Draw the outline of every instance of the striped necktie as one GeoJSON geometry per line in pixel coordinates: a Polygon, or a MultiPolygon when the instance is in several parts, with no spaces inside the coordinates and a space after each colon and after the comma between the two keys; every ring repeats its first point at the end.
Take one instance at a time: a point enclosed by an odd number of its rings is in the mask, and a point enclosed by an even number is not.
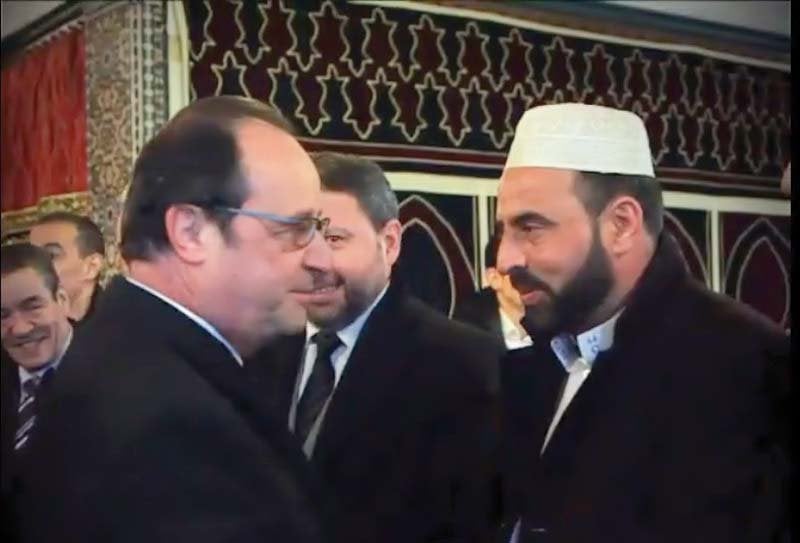
{"type": "Polygon", "coordinates": [[[18,414],[17,418],[18,424],[15,436],[15,441],[14,450],[19,451],[24,450],[28,442],[31,433],[36,421],[38,396],[43,384],[49,379],[53,369],[47,369],[43,375],[34,377],[25,381],[22,385],[21,401],[18,408],[18,414]]]}

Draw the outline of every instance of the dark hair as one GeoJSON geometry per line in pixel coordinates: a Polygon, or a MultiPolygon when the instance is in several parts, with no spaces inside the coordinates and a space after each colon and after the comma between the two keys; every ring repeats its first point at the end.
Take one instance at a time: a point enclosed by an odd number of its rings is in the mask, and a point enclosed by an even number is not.
{"type": "Polygon", "coordinates": [[[74,225],[77,231],[77,236],[76,241],[79,254],[82,258],[94,254],[105,256],[105,245],[102,233],[97,225],[87,217],[68,212],[58,211],[46,215],[37,220],[35,224],[39,225],[57,223],[66,223],[74,225]]]}
{"type": "Polygon", "coordinates": [[[28,243],[17,243],[0,247],[0,275],[5,276],[23,269],[30,268],[39,274],[54,297],[59,286],[59,280],[52,262],[51,254],[46,250],[28,243]]]}
{"type": "Polygon", "coordinates": [[[390,220],[398,218],[398,201],[384,173],[378,164],[370,160],[352,155],[330,152],[312,153],[312,159],[319,173],[323,189],[338,192],[344,192],[354,197],[370,220],[376,230],[382,227],[390,220]]]}
{"type": "Polygon", "coordinates": [[[646,228],[653,238],[657,238],[661,233],[663,226],[663,204],[661,187],[658,181],[652,177],[610,174],[603,174],[591,172],[581,172],[576,176],[575,192],[589,213],[596,217],[601,213],[613,198],[624,195],[634,198],[642,206],[644,220],[646,228]]]}
{"type": "Polygon", "coordinates": [[[263,121],[290,134],[294,132],[290,124],[279,111],[257,100],[233,96],[217,96],[198,100],[183,109],[152,139],[143,148],[134,166],[133,177],[122,214],[120,252],[126,261],[151,258],[153,254],[169,246],[163,217],[170,206],[183,203],[198,205],[219,225],[223,234],[227,234],[231,215],[214,212],[213,207],[240,207],[248,195],[247,183],[239,161],[239,152],[235,135],[235,126],[238,121],[249,118],[263,121]]]}
{"type": "Polygon", "coordinates": [[[496,261],[500,243],[500,237],[496,229],[489,239],[484,249],[484,268],[492,268],[496,267],[496,261]]]}

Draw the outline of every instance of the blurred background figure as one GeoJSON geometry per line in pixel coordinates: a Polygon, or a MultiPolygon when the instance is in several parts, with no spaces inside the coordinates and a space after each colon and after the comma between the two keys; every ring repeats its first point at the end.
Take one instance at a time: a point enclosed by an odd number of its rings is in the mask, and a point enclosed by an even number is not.
{"type": "Polygon", "coordinates": [[[32,244],[43,248],[52,255],[53,263],[61,284],[67,294],[69,302],[68,316],[76,327],[80,327],[93,315],[102,292],[102,288],[99,283],[105,257],[105,243],[99,227],[87,217],[67,212],[53,212],[39,219],[30,231],[29,238],[32,244]]]}
{"type": "Polygon", "coordinates": [[[781,181],[781,190],[788,195],[791,195],[791,163],[789,163],[786,169],[783,174],[781,181]]]}
{"type": "Polygon", "coordinates": [[[498,339],[504,342],[506,349],[511,350],[532,346],[532,340],[520,323],[524,313],[524,308],[518,292],[513,286],[508,275],[501,274],[496,267],[496,260],[500,237],[495,233],[491,237],[484,250],[485,275],[488,286],[458,304],[453,314],[453,319],[470,324],[488,332],[498,339]]]}

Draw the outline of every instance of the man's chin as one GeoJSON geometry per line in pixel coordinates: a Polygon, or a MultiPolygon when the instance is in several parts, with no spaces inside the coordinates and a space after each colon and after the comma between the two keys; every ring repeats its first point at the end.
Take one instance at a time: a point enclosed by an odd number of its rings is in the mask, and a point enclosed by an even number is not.
{"type": "Polygon", "coordinates": [[[552,313],[541,311],[539,307],[535,309],[528,307],[525,311],[521,324],[532,338],[544,338],[554,336],[561,332],[559,324],[553,317],[552,313]]]}
{"type": "Polygon", "coordinates": [[[25,355],[9,352],[9,354],[14,361],[20,366],[31,372],[33,372],[41,368],[51,361],[55,357],[51,356],[47,356],[43,354],[38,354],[35,356],[25,355]]]}
{"type": "Polygon", "coordinates": [[[309,308],[307,313],[308,321],[321,329],[337,329],[339,324],[343,319],[342,311],[337,311],[333,308],[325,308],[315,307],[313,308],[309,308]]]}

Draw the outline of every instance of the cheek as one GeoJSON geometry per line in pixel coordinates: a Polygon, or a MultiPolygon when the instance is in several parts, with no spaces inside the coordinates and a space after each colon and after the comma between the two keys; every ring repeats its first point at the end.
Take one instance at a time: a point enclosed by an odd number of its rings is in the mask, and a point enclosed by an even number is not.
{"type": "Polygon", "coordinates": [[[588,247],[580,240],[561,235],[553,235],[529,248],[529,262],[531,270],[557,289],[567,283],[580,267],[586,256],[588,247]]]}

